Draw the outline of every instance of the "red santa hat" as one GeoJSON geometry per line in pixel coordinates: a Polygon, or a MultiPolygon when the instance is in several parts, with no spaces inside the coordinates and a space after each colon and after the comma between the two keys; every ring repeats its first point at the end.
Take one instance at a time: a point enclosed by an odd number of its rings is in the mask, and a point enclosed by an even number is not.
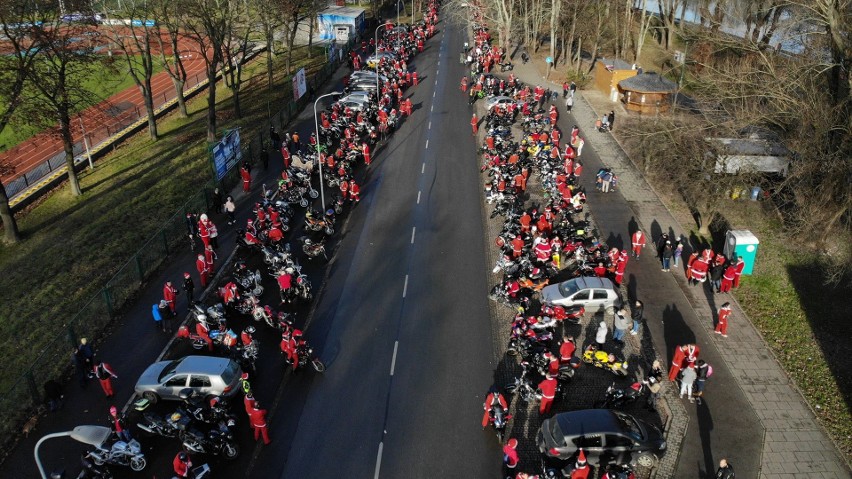
{"type": "Polygon", "coordinates": [[[584,451],[580,448],[577,461],[577,465],[580,466],[585,466],[586,464],[586,457],[584,451]]]}
{"type": "Polygon", "coordinates": [[[512,438],[507,442],[507,446],[513,449],[516,449],[518,445],[518,440],[514,438],[512,438]]]}

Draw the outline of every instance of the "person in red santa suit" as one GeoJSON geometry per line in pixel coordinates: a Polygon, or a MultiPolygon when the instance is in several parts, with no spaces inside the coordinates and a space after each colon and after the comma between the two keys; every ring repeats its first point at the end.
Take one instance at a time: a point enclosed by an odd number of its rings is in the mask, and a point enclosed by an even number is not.
{"type": "Polygon", "coordinates": [[[559,353],[560,355],[559,360],[561,364],[568,364],[573,357],[576,350],[576,346],[573,337],[569,336],[565,336],[560,346],[559,353]]]}
{"type": "Polygon", "coordinates": [[[240,169],[240,173],[242,180],[243,191],[246,193],[250,192],[251,188],[251,179],[252,181],[250,170],[245,162],[240,169]]]}
{"type": "Polygon", "coordinates": [[[364,158],[364,163],[369,166],[371,162],[371,154],[369,146],[366,142],[363,142],[361,146],[362,153],[364,158]]]}
{"type": "Polygon", "coordinates": [[[729,318],[732,312],[732,309],[729,302],[725,302],[720,308],[718,312],[717,323],[714,332],[723,336],[723,337],[727,337],[727,330],[729,318]]]}
{"type": "Polygon", "coordinates": [[[519,462],[519,456],[517,452],[518,440],[514,438],[510,438],[507,443],[503,448],[503,460],[504,472],[503,477],[509,477],[515,470],[519,462]]]}
{"type": "Polygon", "coordinates": [[[200,283],[203,288],[207,286],[209,280],[209,276],[210,272],[206,265],[205,259],[204,255],[199,254],[197,258],[196,263],[196,268],[199,274],[200,278],[200,283]]]}
{"type": "Polygon", "coordinates": [[[628,260],[628,253],[622,250],[616,263],[615,272],[615,276],[614,278],[616,285],[621,285],[628,260]]]}
{"type": "Polygon", "coordinates": [[[635,258],[639,258],[641,253],[642,248],[644,248],[646,244],[646,239],[644,233],[640,230],[638,230],[632,234],[631,240],[633,255],[635,258]]]}
{"type": "Polygon", "coordinates": [[[471,123],[472,130],[472,134],[475,136],[478,132],[478,119],[476,114],[474,113],[472,116],[470,123],[471,123]]]}
{"type": "Polygon", "coordinates": [[[721,283],[720,292],[722,293],[726,293],[730,292],[734,280],[736,275],[736,267],[734,264],[730,264],[724,271],[721,283]]]}
{"type": "Polygon", "coordinates": [[[353,178],[352,180],[351,178],[349,187],[350,199],[356,203],[360,202],[360,188],[353,178]]]}
{"type": "Polygon", "coordinates": [[[590,468],[588,464],[586,459],[585,452],[580,448],[578,458],[571,471],[570,479],[588,479],[590,472],[590,468]]]}
{"type": "Polygon", "coordinates": [[[183,452],[179,452],[173,459],[173,469],[176,476],[180,478],[186,478],[190,477],[192,467],[192,463],[187,453],[183,452]]]}
{"type": "Polygon", "coordinates": [[[690,272],[691,279],[690,281],[693,286],[703,282],[706,278],[707,272],[709,268],[709,264],[705,258],[706,257],[701,256],[691,263],[690,272]]]}
{"type": "Polygon", "coordinates": [[[167,281],[164,286],[163,291],[163,298],[167,303],[172,316],[176,316],[176,297],[178,293],[178,289],[173,286],[171,281],[167,281]]]}
{"type": "Polygon", "coordinates": [[[539,411],[541,415],[549,413],[553,403],[558,385],[557,380],[549,373],[547,373],[544,380],[539,383],[538,388],[541,392],[540,406],[539,411]]]}
{"type": "Polygon", "coordinates": [[[205,322],[198,321],[196,324],[196,334],[206,343],[208,347],[208,351],[213,352],[213,343],[209,335],[209,329],[205,322]]]}
{"type": "Polygon", "coordinates": [[[210,245],[210,230],[209,228],[210,222],[206,214],[201,214],[198,224],[198,234],[201,239],[204,246],[210,245]]]}
{"type": "Polygon", "coordinates": [[[675,381],[681,370],[688,364],[693,364],[697,361],[700,350],[698,346],[694,344],[687,344],[676,347],[669,373],[669,377],[670,381],[675,381]]]}
{"type": "MultiPolygon", "coordinates": [[[[485,428],[493,421],[492,408],[497,405],[500,405],[504,411],[508,411],[508,405],[506,400],[500,392],[496,388],[492,388],[485,400],[483,407],[485,411],[482,420],[482,427],[485,428]]],[[[507,416],[506,421],[510,418],[507,416]]]]}
{"type": "Polygon", "coordinates": [[[733,283],[733,288],[739,288],[739,284],[740,278],[744,270],[745,264],[743,258],[740,256],[738,256],[735,263],[734,262],[735,268],[735,273],[733,283]]]}
{"type": "Polygon", "coordinates": [[[596,276],[599,277],[605,277],[607,272],[606,267],[605,269],[604,263],[600,262],[593,270],[596,276]]]}
{"type": "Polygon", "coordinates": [[[254,341],[253,336],[256,330],[253,325],[249,325],[242,331],[240,336],[241,342],[244,347],[250,345],[254,341]]]}
{"type": "Polygon", "coordinates": [[[218,257],[211,246],[206,247],[204,252],[205,256],[205,261],[207,269],[212,276],[214,269],[215,271],[214,264],[214,260],[218,257]]]}
{"type": "Polygon", "coordinates": [[[289,331],[282,332],[282,339],[279,346],[282,352],[285,356],[286,361],[295,368],[298,366],[298,359],[296,351],[296,343],[293,339],[289,331]]]}
{"type": "Polygon", "coordinates": [[[349,183],[346,179],[345,176],[340,183],[339,189],[340,187],[341,196],[343,200],[348,200],[349,198],[349,183]]]}

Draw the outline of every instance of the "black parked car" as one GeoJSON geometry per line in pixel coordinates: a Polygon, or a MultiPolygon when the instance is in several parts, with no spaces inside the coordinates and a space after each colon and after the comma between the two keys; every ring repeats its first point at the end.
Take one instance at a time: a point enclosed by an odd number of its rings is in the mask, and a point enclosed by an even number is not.
{"type": "Polygon", "coordinates": [[[543,421],[541,428],[537,436],[537,443],[540,450],[546,457],[564,460],[575,458],[580,448],[584,450],[589,463],[639,464],[644,467],[653,466],[666,450],[666,443],[661,431],[656,427],[623,412],[606,409],[589,409],[558,414],[543,421]]]}

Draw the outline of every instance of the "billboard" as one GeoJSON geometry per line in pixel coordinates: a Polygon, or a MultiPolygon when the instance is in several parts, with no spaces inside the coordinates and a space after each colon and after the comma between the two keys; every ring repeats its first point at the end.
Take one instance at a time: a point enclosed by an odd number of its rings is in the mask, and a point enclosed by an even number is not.
{"type": "Polygon", "coordinates": [[[235,129],[227,132],[220,142],[213,146],[212,151],[213,161],[216,172],[217,180],[221,180],[227,173],[232,168],[242,159],[239,130],[235,129]]]}
{"type": "Polygon", "coordinates": [[[294,76],[292,80],[293,84],[293,92],[294,100],[298,100],[306,93],[307,89],[305,71],[303,67],[294,76]]]}

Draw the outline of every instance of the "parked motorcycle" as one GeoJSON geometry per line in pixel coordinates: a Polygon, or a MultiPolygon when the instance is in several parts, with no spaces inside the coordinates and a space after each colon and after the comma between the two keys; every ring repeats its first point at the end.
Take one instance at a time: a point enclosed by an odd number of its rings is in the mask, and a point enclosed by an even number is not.
{"type": "Polygon", "coordinates": [[[302,243],[302,250],[305,255],[310,259],[314,259],[322,256],[327,262],[328,258],[325,246],[324,241],[315,242],[305,236],[299,239],[302,243]]]}
{"type": "Polygon", "coordinates": [[[329,236],[334,234],[334,210],[331,209],[321,216],[320,213],[313,210],[308,210],[305,217],[305,229],[308,231],[316,231],[314,232],[322,231],[329,236]]]}
{"type": "Polygon", "coordinates": [[[489,416],[491,420],[491,424],[494,428],[498,439],[498,443],[502,444],[505,436],[505,431],[508,421],[512,416],[503,408],[501,404],[494,404],[489,412],[489,416]]]}
{"type": "Polygon", "coordinates": [[[593,344],[584,351],[582,359],[585,363],[595,365],[593,366],[607,370],[617,375],[624,376],[628,375],[628,365],[626,360],[623,360],[610,353],[600,350],[593,344]]]}
{"type": "Polygon", "coordinates": [[[604,399],[596,404],[596,408],[613,409],[621,408],[629,404],[634,402],[644,394],[645,388],[641,381],[635,381],[630,387],[624,388],[616,388],[614,383],[607,388],[604,399]]]}
{"type": "Polygon", "coordinates": [[[98,466],[106,464],[122,466],[128,466],[134,471],[138,472],[144,469],[147,464],[147,460],[142,452],[140,443],[136,440],[132,440],[128,442],[122,441],[115,441],[110,444],[109,439],[96,447],[88,453],[88,457],[98,466]]]}
{"type": "Polygon", "coordinates": [[[326,368],[323,362],[317,357],[313,355],[313,348],[308,345],[306,341],[300,340],[296,348],[296,352],[298,359],[298,368],[304,368],[309,361],[314,370],[321,373],[325,371],[326,368]]]}
{"type": "Polygon", "coordinates": [[[240,450],[239,446],[234,440],[232,434],[228,431],[221,428],[216,428],[209,430],[206,434],[197,429],[191,428],[181,432],[181,438],[184,448],[191,453],[221,455],[230,460],[235,459],[239,454],[240,450]]]}
{"type": "Polygon", "coordinates": [[[261,281],[261,277],[258,270],[252,271],[248,270],[243,263],[241,268],[239,263],[233,274],[234,281],[241,289],[243,293],[253,295],[258,297],[262,295],[264,290],[261,281]]]}
{"type": "Polygon", "coordinates": [[[178,437],[179,429],[176,423],[168,418],[163,417],[151,411],[144,411],[142,418],[137,424],[137,427],[141,430],[151,435],[157,435],[169,438],[174,438],[178,437]]]}
{"type": "Polygon", "coordinates": [[[536,399],[536,388],[533,386],[528,374],[530,367],[528,362],[525,361],[521,363],[522,371],[521,375],[511,384],[506,387],[507,392],[512,393],[517,393],[519,399],[526,403],[536,399]]]}

